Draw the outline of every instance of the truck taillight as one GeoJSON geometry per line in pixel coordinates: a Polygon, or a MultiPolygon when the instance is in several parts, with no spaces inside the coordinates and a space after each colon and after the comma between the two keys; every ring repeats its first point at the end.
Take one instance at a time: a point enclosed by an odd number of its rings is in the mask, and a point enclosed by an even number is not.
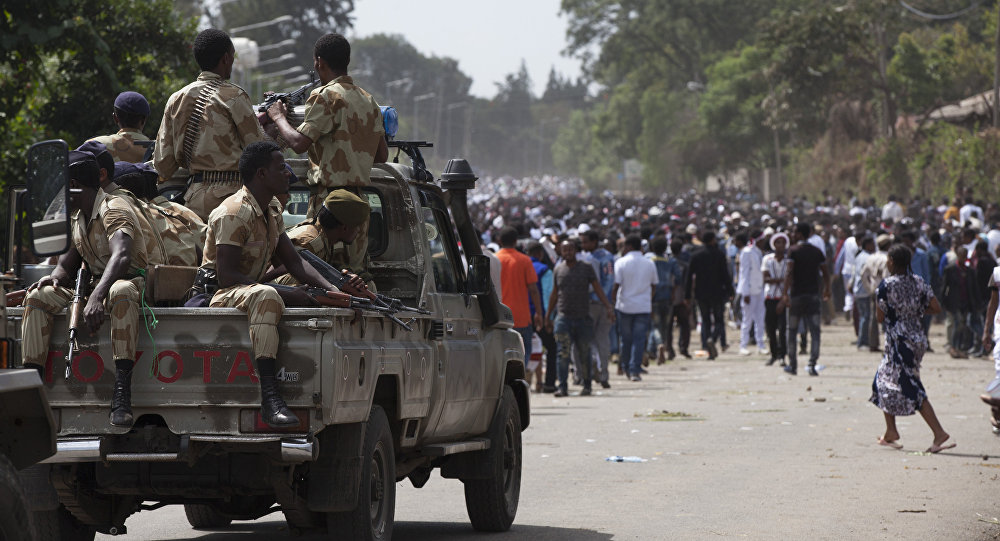
{"type": "Polygon", "coordinates": [[[11,344],[9,339],[0,339],[0,369],[5,369],[11,367],[10,357],[11,349],[11,344]]]}
{"type": "Polygon", "coordinates": [[[263,420],[259,409],[252,410],[246,409],[240,411],[240,432],[247,433],[304,433],[309,431],[309,418],[310,410],[305,408],[291,408],[291,411],[299,418],[299,424],[291,427],[273,427],[266,424],[263,420]]]}

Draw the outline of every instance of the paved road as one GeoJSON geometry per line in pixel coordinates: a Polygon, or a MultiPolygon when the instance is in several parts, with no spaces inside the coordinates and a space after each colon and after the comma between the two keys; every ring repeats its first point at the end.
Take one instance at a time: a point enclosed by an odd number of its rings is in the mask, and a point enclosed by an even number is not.
{"type": "MultiPolygon", "coordinates": [[[[652,368],[639,384],[614,378],[613,388],[590,397],[534,395],[532,425],[524,434],[524,474],[519,513],[510,534],[495,536],[476,535],[468,524],[460,482],[434,476],[422,490],[413,489],[408,482],[398,483],[395,539],[416,541],[506,539],[584,541],[680,539],[1000,539],[999,510],[994,495],[1000,485],[1000,440],[989,429],[987,408],[976,398],[993,373],[991,360],[953,360],[940,353],[925,357],[922,375],[933,404],[958,448],[932,456],[920,452],[930,445],[931,433],[918,415],[898,420],[905,450],[896,451],[874,444],[884,427],[881,412],[867,402],[878,356],[849,348],[848,326],[825,327],[821,377],[788,376],[775,367],[764,367],[762,358],[723,353],[717,361],[683,360],[652,368]],[[612,463],[604,460],[611,455],[635,455],[647,460],[640,463],[612,463]]],[[[131,516],[127,539],[155,540],[198,539],[216,541],[281,539],[289,534],[278,514],[220,531],[190,530],[179,506],[131,516]]],[[[942,352],[942,326],[934,326],[931,342],[942,352]]]]}

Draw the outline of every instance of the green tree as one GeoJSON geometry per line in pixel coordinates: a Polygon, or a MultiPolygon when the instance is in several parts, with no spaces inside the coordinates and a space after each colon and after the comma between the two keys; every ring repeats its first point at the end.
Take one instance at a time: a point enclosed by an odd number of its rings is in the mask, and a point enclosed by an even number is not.
{"type": "Polygon", "coordinates": [[[16,182],[22,177],[25,150],[36,140],[59,137],[75,146],[90,137],[115,130],[111,118],[113,100],[120,91],[137,90],[148,98],[153,109],[144,131],[151,135],[158,127],[166,97],[198,72],[189,49],[196,28],[194,19],[179,19],[168,0],[134,2],[127,0],[53,0],[47,3],[5,3],[0,23],[0,130],[6,142],[0,160],[0,182],[16,182]]]}

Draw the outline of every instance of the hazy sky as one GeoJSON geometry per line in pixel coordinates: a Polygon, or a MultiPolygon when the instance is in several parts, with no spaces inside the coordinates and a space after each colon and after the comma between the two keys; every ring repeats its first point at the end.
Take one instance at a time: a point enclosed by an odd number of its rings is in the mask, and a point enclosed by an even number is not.
{"type": "Polygon", "coordinates": [[[559,0],[507,0],[502,2],[479,0],[355,0],[353,35],[362,37],[377,33],[401,34],[424,55],[456,58],[461,70],[473,79],[471,94],[481,97],[493,97],[496,92],[495,82],[518,70],[522,59],[526,62],[536,96],[543,92],[550,68],[554,66],[557,72],[575,79],[580,74],[579,61],[560,55],[565,46],[566,18],[559,15],[559,0]]]}

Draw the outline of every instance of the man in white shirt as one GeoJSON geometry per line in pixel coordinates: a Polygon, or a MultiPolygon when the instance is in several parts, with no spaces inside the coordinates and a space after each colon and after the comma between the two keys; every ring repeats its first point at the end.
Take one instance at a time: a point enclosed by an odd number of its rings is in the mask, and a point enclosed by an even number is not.
{"type": "Polygon", "coordinates": [[[892,220],[894,223],[900,221],[905,215],[903,208],[897,201],[895,195],[890,195],[887,202],[882,208],[881,218],[883,221],[892,220]]]}
{"type": "Polygon", "coordinates": [[[759,354],[765,355],[769,353],[764,344],[764,321],[765,311],[763,293],[762,253],[756,245],[756,240],[760,235],[760,230],[755,230],[750,233],[749,240],[746,232],[741,232],[736,235],[737,243],[746,245],[738,254],[739,264],[739,271],[736,292],[742,299],[743,304],[740,341],[740,355],[750,355],[748,347],[752,326],[754,331],[759,354]]]}
{"type": "Polygon", "coordinates": [[[638,235],[630,235],[625,240],[626,254],[614,263],[614,273],[615,281],[610,298],[618,314],[620,338],[620,358],[626,374],[633,381],[641,381],[642,359],[651,322],[652,298],[658,279],[655,264],[651,260],[644,258],[641,251],[642,241],[638,235]]]}
{"type": "Polygon", "coordinates": [[[976,218],[981,225],[984,221],[984,213],[982,208],[974,203],[974,200],[970,197],[965,197],[965,204],[960,208],[959,215],[959,220],[962,226],[966,227],[971,218],[976,218]]]}

